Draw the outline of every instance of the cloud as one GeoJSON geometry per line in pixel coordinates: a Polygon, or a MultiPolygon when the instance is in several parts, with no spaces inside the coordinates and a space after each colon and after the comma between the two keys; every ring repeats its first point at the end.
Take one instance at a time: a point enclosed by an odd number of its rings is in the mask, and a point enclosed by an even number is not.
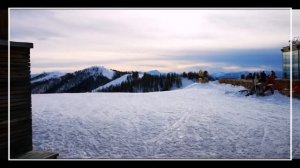
{"type": "Polygon", "coordinates": [[[221,68],[226,72],[226,71],[231,72],[238,72],[242,71],[255,72],[267,70],[269,71],[271,70],[275,70],[273,69],[267,68],[263,66],[257,67],[248,67],[232,66],[226,66],[221,68]]]}
{"type": "Polygon", "coordinates": [[[293,25],[293,29],[292,27],[293,33],[293,37],[300,36],[300,19],[299,21],[300,15],[300,10],[298,9],[293,9],[292,14],[293,14],[292,19],[293,17],[293,23],[292,21],[293,25]]]}
{"type": "Polygon", "coordinates": [[[32,71],[39,71],[43,68],[72,69],[76,70],[84,65],[100,64],[120,68],[120,70],[129,68],[141,70],[150,69],[152,65],[156,69],[173,71],[194,69],[205,64],[237,66],[259,66],[273,55],[273,60],[263,64],[278,66],[281,62],[280,48],[286,45],[289,38],[289,10],[205,10],[201,9],[196,10],[114,10],[22,10],[12,9],[10,13],[11,31],[11,40],[34,42],[34,48],[31,53],[32,71]],[[266,49],[266,56],[259,53],[266,49]],[[249,53],[252,57],[245,57],[249,53]]]}

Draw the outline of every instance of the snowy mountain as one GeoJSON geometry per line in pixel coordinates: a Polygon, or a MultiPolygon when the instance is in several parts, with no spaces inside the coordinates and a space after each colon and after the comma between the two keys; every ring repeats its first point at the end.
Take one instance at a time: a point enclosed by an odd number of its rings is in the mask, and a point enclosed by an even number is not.
{"type": "Polygon", "coordinates": [[[51,72],[47,73],[45,72],[41,74],[35,74],[31,76],[31,83],[40,82],[40,81],[44,81],[55,78],[58,78],[65,75],[67,73],[59,72],[51,72]]]}
{"type": "Polygon", "coordinates": [[[99,67],[94,66],[92,67],[77,71],[73,73],[65,73],[67,74],[59,73],[44,73],[33,78],[32,79],[32,93],[65,93],[72,92],[70,93],[85,92],[89,92],[94,89],[111,81],[115,75],[115,71],[105,68],[101,66],[99,67]]]}
{"type": "Polygon", "coordinates": [[[112,79],[115,73],[114,71],[106,68],[102,66],[92,66],[92,67],[79,71],[76,72],[81,72],[85,73],[90,76],[103,76],[109,79],[112,79]]]}
{"type": "Polygon", "coordinates": [[[172,90],[180,88],[182,84],[182,79],[179,74],[171,73],[161,73],[157,70],[145,72],[128,71],[126,72],[108,69],[102,66],[94,66],[89,68],[88,68],[71,73],[62,73],[56,72],[37,74],[39,75],[33,75],[31,79],[32,93],[70,93],[93,92],[142,92],[163,91],[172,90]]]}
{"type": "MultiPolygon", "coordinates": [[[[102,66],[93,66],[88,68],[71,73],[52,72],[32,75],[31,79],[32,93],[69,93],[92,92],[149,92],[160,91],[175,90],[181,88],[185,85],[191,83],[191,81],[197,82],[199,77],[197,73],[190,72],[181,74],[173,73],[162,73],[157,70],[153,70],[145,72],[128,71],[126,72],[108,69],[102,66]]],[[[240,79],[242,74],[246,76],[249,72],[244,71],[242,72],[222,72],[210,74],[211,77],[216,80],[225,78],[240,79]]],[[[277,78],[281,78],[281,71],[276,72],[277,78]]],[[[267,75],[271,73],[270,71],[266,71],[267,75]]]]}

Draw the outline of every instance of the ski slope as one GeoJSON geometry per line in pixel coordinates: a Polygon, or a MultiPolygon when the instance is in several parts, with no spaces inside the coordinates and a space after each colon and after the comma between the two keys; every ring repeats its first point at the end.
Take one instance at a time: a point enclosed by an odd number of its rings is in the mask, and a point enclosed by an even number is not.
{"type": "Polygon", "coordinates": [[[92,92],[96,92],[101,90],[102,89],[109,88],[107,87],[119,85],[123,82],[127,81],[127,79],[128,75],[132,75],[130,74],[126,74],[108,83],[93,90],[92,92]]]}
{"type": "MultiPolygon", "coordinates": [[[[32,95],[33,125],[33,149],[59,152],[59,158],[77,159],[82,158],[105,159],[225,159],[290,159],[290,113],[289,98],[276,93],[272,96],[261,97],[251,96],[245,97],[237,92],[243,88],[214,82],[206,84],[194,83],[182,89],[163,92],[141,93],[91,93],[69,94],[44,94],[32,95]]],[[[299,142],[300,138],[299,133],[300,123],[293,123],[296,128],[293,141],[295,146],[294,154],[299,154],[299,142]]],[[[295,116],[299,122],[300,101],[294,100],[295,116]]]]}

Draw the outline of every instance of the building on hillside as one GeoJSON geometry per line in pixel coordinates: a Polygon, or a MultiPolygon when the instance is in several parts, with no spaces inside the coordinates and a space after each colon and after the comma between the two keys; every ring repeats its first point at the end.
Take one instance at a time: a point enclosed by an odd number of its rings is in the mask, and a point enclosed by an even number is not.
{"type": "MultiPolygon", "coordinates": [[[[300,45],[300,41],[299,37],[297,37],[293,39],[292,44],[292,74],[291,74],[293,79],[300,79],[300,58],[299,53],[300,45]]],[[[283,58],[283,79],[290,79],[290,46],[286,46],[281,49],[283,58]]]]}

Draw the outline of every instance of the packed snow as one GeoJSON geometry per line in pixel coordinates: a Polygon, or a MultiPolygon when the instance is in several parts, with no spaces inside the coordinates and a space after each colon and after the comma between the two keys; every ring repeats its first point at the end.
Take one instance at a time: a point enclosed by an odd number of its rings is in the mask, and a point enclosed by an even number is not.
{"type": "MultiPolygon", "coordinates": [[[[276,92],[271,96],[260,97],[252,96],[246,97],[237,91],[245,88],[214,82],[206,84],[195,83],[181,89],[163,92],[141,93],[87,93],[65,94],[44,94],[32,95],[33,123],[33,144],[34,150],[54,151],[59,153],[59,158],[127,159],[250,159],[290,159],[290,113],[289,98],[276,92]]],[[[300,151],[299,121],[300,101],[294,99],[294,124],[295,132],[293,141],[295,146],[294,153],[299,155],[300,151]]]]}
{"type": "MultiPolygon", "coordinates": [[[[59,72],[48,72],[50,73],[46,73],[46,75],[42,77],[35,80],[32,80],[31,83],[40,82],[40,81],[44,81],[55,78],[58,78],[65,75],[67,73],[59,72]]],[[[31,78],[33,78],[39,75],[36,74],[34,75],[32,75],[31,78]]]]}
{"type": "Polygon", "coordinates": [[[126,74],[108,83],[93,90],[93,92],[96,92],[101,90],[102,89],[109,88],[107,87],[119,85],[123,82],[127,81],[127,79],[128,75],[131,75],[129,74],[126,74]]]}

